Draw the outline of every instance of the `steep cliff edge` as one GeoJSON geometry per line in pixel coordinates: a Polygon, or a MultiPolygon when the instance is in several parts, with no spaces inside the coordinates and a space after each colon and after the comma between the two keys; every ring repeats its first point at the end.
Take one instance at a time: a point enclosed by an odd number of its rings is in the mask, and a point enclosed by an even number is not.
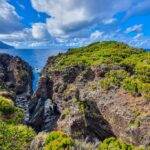
{"type": "Polygon", "coordinates": [[[25,150],[29,149],[30,145],[31,142],[36,134],[35,133],[31,128],[22,124],[26,124],[28,122],[29,118],[28,102],[29,102],[31,94],[32,94],[32,83],[33,79],[32,68],[25,62],[20,58],[19,57],[15,57],[5,54],[0,54],[0,150],[10,150],[14,149],[21,150],[25,150]]]}
{"type": "Polygon", "coordinates": [[[33,80],[32,67],[27,63],[20,58],[18,57],[14,57],[7,54],[0,54],[0,95],[12,98],[14,101],[15,105],[23,109],[25,113],[25,121],[28,121],[29,119],[28,102],[30,99],[32,92],[32,86],[33,80]]]}
{"type": "Polygon", "coordinates": [[[53,126],[47,126],[47,130],[61,130],[66,132],[74,138],[77,139],[86,139],[89,141],[95,141],[96,139],[103,140],[106,138],[114,136],[127,142],[136,145],[142,145],[146,146],[150,145],[150,90],[150,54],[141,49],[134,48],[122,43],[112,41],[106,42],[95,43],[83,48],[74,49],[70,49],[67,53],[52,57],[49,58],[43,72],[43,76],[39,82],[39,87],[42,87],[40,82],[43,82],[44,87],[45,91],[49,91],[46,96],[41,93],[39,94],[38,89],[35,95],[36,100],[31,101],[31,113],[30,118],[32,126],[39,131],[43,129],[46,118],[44,118],[44,110],[49,107],[50,110],[49,115],[55,118],[50,124],[56,124],[53,126]],[[38,116],[42,116],[42,124],[32,124],[32,122],[37,122],[40,120],[38,116]],[[55,104],[57,112],[53,111],[51,103],[55,104]],[[45,101],[49,98],[49,102],[45,101]]]}

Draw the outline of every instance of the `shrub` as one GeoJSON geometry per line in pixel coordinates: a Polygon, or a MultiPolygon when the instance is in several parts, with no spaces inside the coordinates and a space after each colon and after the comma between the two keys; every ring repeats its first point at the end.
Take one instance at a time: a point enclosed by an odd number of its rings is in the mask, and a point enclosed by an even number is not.
{"type": "Polygon", "coordinates": [[[5,150],[24,150],[29,148],[30,143],[35,135],[35,133],[32,129],[27,127],[27,126],[20,125],[16,126],[17,125],[9,125],[1,121],[0,122],[0,149],[5,150]]]}
{"type": "Polygon", "coordinates": [[[131,94],[134,96],[138,95],[139,93],[138,86],[138,82],[135,80],[130,78],[126,78],[123,83],[122,86],[122,87],[126,90],[131,94]]]}
{"type": "Polygon", "coordinates": [[[106,79],[108,78],[101,80],[100,81],[100,85],[103,89],[108,90],[112,87],[112,83],[111,79],[106,79]]]}
{"type": "Polygon", "coordinates": [[[24,114],[22,110],[19,108],[15,107],[14,112],[9,114],[10,115],[3,113],[0,114],[0,119],[5,122],[9,124],[16,124],[16,125],[23,122],[24,118],[24,114]]]}
{"type": "Polygon", "coordinates": [[[48,135],[46,139],[46,143],[45,150],[59,150],[64,149],[69,150],[69,148],[73,147],[74,143],[74,140],[68,136],[68,135],[63,132],[59,131],[54,131],[52,132],[48,135]]]}
{"type": "Polygon", "coordinates": [[[106,78],[104,78],[104,79],[100,81],[100,86],[106,90],[110,90],[108,89],[115,87],[119,87],[120,86],[122,81],[127,77],[127,72],[124,70],[111,70],[107,73],[105,74],[106,78]]]}
{"type": "Polygon", "coordinates": [[[150,65],[142,62],[138,63],[137,64],[135,67],[135,72],[138,74],[148,76],[150,77],[150,65]]]}
{"type": "Polygon", "coordinates": [[[13,101],[9,99],[5,98],[1,96],[0,97],[0,111],[4,113],[10,113],[14,112],[15,108],[13,101]]]}
{"type": "Polygon", "coordinates": [[[129,144],[126,143],[120,140],[115,139],[114,137],[106,139],[105,139],[96,150],[133,150],[133,145],[129,144]]]}
{"type": "Polygon", "coordinates": [[[107,73],[106,76],[108,78],[112,77],[117,78],[120,82],[126,78],[127,76],[127,72],[124,70],[109,70],[111,71],[107,73]]]}

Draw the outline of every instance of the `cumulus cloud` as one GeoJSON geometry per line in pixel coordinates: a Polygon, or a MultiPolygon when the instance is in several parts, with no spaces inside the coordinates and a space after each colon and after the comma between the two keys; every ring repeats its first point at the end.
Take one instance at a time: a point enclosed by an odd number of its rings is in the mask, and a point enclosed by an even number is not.
{"type": "Polygon", "coordinates": [[[26,28],[20,31],[17,31],[10,34],[0,34],[0,40],[8,42],[17,41],[25,41],[33,39],[31,29],[26,28]]]}
{"type": "Polygon", "coordinates": [[[0,33],[6,34],[4,33],[9,33],[20,30],[22,28],[20,22],[21,17],[16,13],[14,6],[10,5],[7,1],[8,0],[0,0],[0,33]]]}
{"type": "Polygon", "coordinates": [[[102,21],[106,18],[112,18],[115,13],[126,10],[131,4],[130,0],[123,1],[117,0],[112,1],[108,0],[80,0],[52,0],[31,0],[33,8],[39,12],[43,12],[52,17],[47,19],[47,24],[48,30],[50,34],[57,37],[71,34],[85,28],[93,25],[96,24],[102,23],[102,21]]]}
{"type": "Polygon", "coordinates": [[[33,38],[38,39],[44,39],[42,40],[50,38],[50,34],[48,32],[46,25],[43,23],[36,23],[32,25],[32,34],[33,38]]]}
{"type": "Polygon", "coordinates": [[[103,32],[97,31],[96,31],[92,33],[90,37],[90,39],[95,40],[100,40],[98,39],[102,38],[103,32]]]}
{"type": "Polygon", "coordinates": [[[135,25],[131,27],[128,27],[125,32],[125,33],[129,33],[137,31],[141,31],[143,26],[142,24],[138,24],[140,25],[135,25]]]}

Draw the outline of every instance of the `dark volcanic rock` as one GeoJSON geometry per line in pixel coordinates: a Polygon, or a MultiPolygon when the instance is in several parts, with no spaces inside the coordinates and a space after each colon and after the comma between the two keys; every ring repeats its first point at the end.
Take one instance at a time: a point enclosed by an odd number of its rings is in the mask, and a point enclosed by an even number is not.
{"type": "Polygon", "coordinates": [[[32,85],[33,79],[32,68],[25,62],[20,58],[19,57],[15,57],[5,54],[0,54],[0,87],[6,89],[14,91],[16,94],[20,94],[28,91],[32,92],[32,85]]]}
{"type": "Polygon", "coordinates": [[[53,88],[53,81],[46,77],[41,77],[39,80],[37,89],[35,93],[33,95],[29,105],[30,117],[30,119],[29,124],[37,131],[48,131],[52,129],[53,128],[56,121],[59,115],[56,104],[52,102],[53,88]]]}
{"type": "Polygon", "coordinates": [[[33,78],[32,67],[27,63],[20,58],[18,57],[14,57],[7,54],[0,54],[0,91],[2,91],[0,94],[1,95],[7,98],[11,98],[14,101],[15,105],[23,109],[24,110],[25,118],[25,122],[27,122],[29,118],[28,103],[30,99],[30,97],[32,93],[32,88],[33,78]],[[3,92],[4,91],[6,92],[3,92]]]}

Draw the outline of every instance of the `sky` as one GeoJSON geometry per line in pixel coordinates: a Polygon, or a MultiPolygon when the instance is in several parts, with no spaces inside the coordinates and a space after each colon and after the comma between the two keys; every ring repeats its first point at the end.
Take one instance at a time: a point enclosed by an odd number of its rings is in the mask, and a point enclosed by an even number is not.
{"type": "Polygon", "coordinates": [[[78,47],[87,45],[93,42],[111,40],[121,41],[133,46],[138,47],[146,48],[150,48],[150,0],[83,0],[0,0],[0,40],[17,48],[36,48],[51,48],[55,47],[59,48],[70,47],[78,47]]]}

